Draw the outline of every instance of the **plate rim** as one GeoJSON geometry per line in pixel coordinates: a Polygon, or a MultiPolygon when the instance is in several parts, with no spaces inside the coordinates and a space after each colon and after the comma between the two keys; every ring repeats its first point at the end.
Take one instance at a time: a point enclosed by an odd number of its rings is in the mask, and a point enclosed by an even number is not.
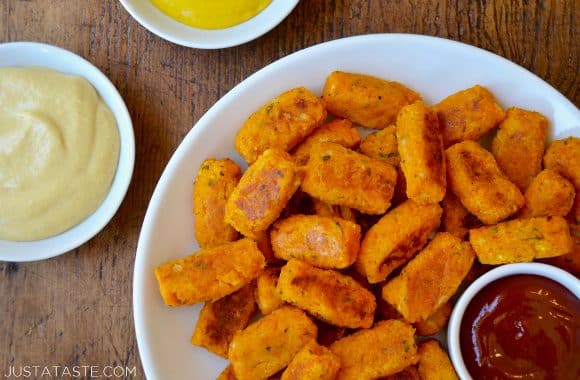
{"type": "Polygon", "coordinates": [[[181,158],[187,152],[187,148],[204,131],[212,125],[206,121],[220,113],[231,98],[258,79],[290,61],[299,59],[303,56],[308,54],[314,49],[332,48],[336,45],[355,43],[363,43],[373,40],[385,41],[392,40],[406,40],[414,42],[429,42],[434,44],[445,45],[450,48],[466,50],[477,56],[497,59],[522,73],[532,81],[547,89],[550,97],[555,97],[572,115],[577,114],[580,120],[580,112],[571,101],[552,86],[532,72],[516,63],[494,53],[472,45],[461,42],[440,37],[407,33],[372,33],[345,37],[319,43],[287,55],[265,66],[252,74],[236,85],[209,108],[192,127],[180,143],[169,160],[160,177],[153,192],[144,217],[137,245],[135,260],[133,282],[133,317],[138,349],[141,361],[145,374],[148,378],[154,378],[156,366],[148,350],[147,335],[143,333],[145,324],[143,312],[145,304],[141,302],[140,291],[142,287],[145,273],[151,273],[152,268],[145,268],[146,254],[146,248],[153,237],[152,225],[158,210],[157,205],[171,175],[181,158]]]}

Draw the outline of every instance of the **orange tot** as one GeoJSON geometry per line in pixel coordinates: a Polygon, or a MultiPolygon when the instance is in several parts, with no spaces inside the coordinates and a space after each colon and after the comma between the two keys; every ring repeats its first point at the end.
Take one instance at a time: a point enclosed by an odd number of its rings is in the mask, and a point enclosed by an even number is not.
{"type": "Polygon", "coordinates": [[[421,342],[418,347],[418,352],[420,357],[418,367],[421,380],[442,380],[440,379],[452,380],[459,379],[450,360],[448,355],[441,347],[438,341],[432,339],[421,342]]]}
{"type": "Polygon", "coordinates": [[[516,213],[524,205],[524,198],[518,187],[508,180],[500,170],[492,154],[475,142],[471,141],[465,141],[454,145],[446,150],[447,169],[449,185],[451,189],[465,207],[469,211],[485,224],[494,224],[516,213]]]}
{"type": "Polygon", "coordinates": [[[545,169],[534,178],[528,187],[524,195],[525,201],[524,207],[519,215],[525,218],[547,216],[566,216],[572,208],[576,192],[573,185],[566,179],[553,170],[545,169]]]}
{"type": "Polygon", "coordinates": [[[383,281],[397,268],[403,265],[413,257],[425,244],[429,235],[439,227],[442,210],[438,204],[420,205],[411,200],[407,200],[383,216],[376,224],[372,226],[363,238],[358,258],[355,264],[358,272],[366,276],[370,283],[377,283],[383,281]]]}
{"type": "Polygon", "coordinates": [[[228,355],[234,369],[236,377],[240,380],[251,380],[266,379],[286,367],[300,350],[307,344],[315,340],[317,333],[317,327],[304,312],[291,306],[285,306],[278,309],[236,334],[231,342],[228,355]]]}
{"type": "Polygon", "coordinates": [[[277,286],[277,290],[281,299],[306,311],[320,319],[333,325],[354,328],[362,327],[367,328],[372,325],[376,307],[375,296],[352,278],[335,271],[316,268],[298,260],[291,259],[282,269],[277,286]]]}
{"type": "Polygon", "coordinates": [[[299,180],[294,163],[289,155],[281,150],[269,149],[262,154],[255,163],[251,165],[243,175],[238,184],[232,192],[225,206],[225,221],[231,225],[245,236],[256,239],[262,231],[266,231],[271,224],[276,220],[299,186],[299,180]]]}
{"type": "Polygon", "coordinates": [[[382,377],[376,380],[421,380],[418,370],[416,366],[410,366],[408,367],[407,367],[403,370],[392,375],[384,377],[382,377]]]}
{"type": "Polygon", "coordinates": [[[224,221],[225,205],[231,193],[237,184],[241,176],[241,169],[236,163],[229,159],[207,159],[202,164],[195,180],[193,192],[193,198],[195,221],[194,219],[195,236],[200,248],[208,248],[236,240],[239,236],[238,232],[232,227],[224,221]]]}
{"type": "Polygon", "coordinates": [[[397,146],[396,128],[395,125],[390,125],[379,131],[370,134],[363,139],[360,145],[360,152],[372,158],[382,160],[394,166],[399,166],[400,162],[400,157],[397,146]]]}
{"type": "Polygon", "coordinates": [[[339,218],[324,217],[315,215],[295,215],[276,222],[273,226],[271,232],[271,242],[276,257],[286,260],[293,258],[298,259],[321,268],[345,268],[351,265],[356,259],[360,246],[361,230],[358,224],[339,218]]]}
{"type": "Polygon", "coordinates": [[[278,295],[276,288],[280,272],[280,268],[272,267],[274,268],[268,268],[258,277],[255,298],[261,313],[265,315],[268,314],[285,304],[278,295]]]}
{"type": "Polygon", "coordinates": [[[290,363],[282,375],[281,380],[334,380],[340,367],[340,359],[327,348],[319,345],[315,342],[310,342],[298,353],[290,363]]]}
{"type": "Polygon", "coordinates": [[[580,277],[580,225],[576,224],[569,224],[570,231],[572,238],[574,242],[574,246],[571,253],[547,259],[542,260],[547,263],[558,267],[567,271],[571,273],[577,277],[580,277]]]}
{"type": "Polygon", "coordinates": [[[303,87],[298,87],[283,93],[263,106],[251,115],[237,133],[234,144],[235,148],[246,161],[250,164],[257,160],[260,155],[268,149],[273,148],[288,152],[296,146],[322,124],[327,115],[324,104],[314,93],[303,87]]]}
{"type": "Polygon", "coordinates": [[[561,217],[540,217],[525,219],[517,219],[491,226],[471,230],[469,239],[476,253],[480,263],[495,265],[516,262],[530,262],[535,259],[560,256],[572,252],[574,244],[566,220],[561,217]]]}
{"type": "Polygon", "coordinates": [[[254,299],[254,295],[255,285],[252,283],[229,295],[214,302],[210,302],[205,304],[200,313],[191,341],[193,345],[200,346],[217,355],[227,359],[229,345],[235,334],[245,328],[256,311],[256,305],[254,299]]]}
{"type": "Polygon", "coordinates": [[[414,337],[414,328],[405,322],[398,320],[378,321],[373,328],[360,330],[333,343],[330,347],[331,351],[340,358],[341,366],[336,380],[361,380],[374,379],[395,374],[414,364],[418,361],[417,349],[414,337]]]}
{"type": "Polygon", "coordinates": [[[573,183],[576,190],[580,190],[580,138],[576,137],[569,137],[565,139],[554,141],[547,150],[543,160],[544,164],[544,168],[553,170],[557,172],[568,179],[573,183]]]}
{"type": "Polygon", "coordinates": [[[448,233],[443,232],[437,234],[433,240],[412,260],[406,266],[397,277],[387,282],[382,291],[382,297],[399,311],[408,322],[415,323],[424,321],[451,298],[455,293],[472,266],[475,256],[470,244],[448,233]]]}
{"type": "Polygon", "coordinates": [[[473,228],[481,227],[482,223],[473,215],[468,211],[454,194],[449,191],[446,194],[442,204],[443,211],[442,222],[443,231],[448,232],[462,239],[463,239],[467,236],[470,229],[473,228]]]}
{"type": "Polygon", "coordinates": [[[428,317],[424,320],[419,322],[415,325],[417,331],[417,335],[422,336],[430,336],[435,334],[442,330],[446,326],[452,311],[452,304],[448,301],[436,310],[428,317]]]}
{"type": "Polygon", "coordinates": [[[356,209],[364,213],[373,214],[383,214],[390,206],[397,175],[394,167],[382,161],[373,159],[334,143],[320,143],[312,147],[309,161],[304,167],[302,183],[302,190],[311,196],[330,204],[344,206],[356,209]]]}
{"type": "Polygon", "coordinates": [[[492,142],[492,152],[502,172],[524,192],[533,179],[541,170],[542,160],[544,153],[546,136],[548,125],[547,119],[540,113],[513,107],[507,110],[506,117],[501,123],[497,133],[492,142]]]}
{"type": "Polygon", "coordinates": [[[348,119],[367,128],[382,129],[393,123],[400,111],[405,106],[421,98],[418,94],[399,83],[385,80],[367,75],[335,71],[327,77],[323,90],[323,99],[329,112],[337,116],[348,119]]]}
{"type": "Polygon", "coordinates": [[[477,85],[476,86],[460,91],[449,96],[433,107],[441,123],[444,145],[448,146],[464,140],[477,140],[493,128],[504,119],[504,111],[497,103],[492,93],[483,86],[477,85]]]}
{"type": "Polygon", "coordinates": [[[401,167],[406,179],[406,193],[409,198],[420,204],[437,203],[441,201],[445,195],[446,189],[446,176],[443,144],[439,126],[439,122],[436,113],[419,101],[403,108],[398,115],[396,130],[398,149],[401,159],[401,167]]]}
{"type": "Polygon", "coordinates": [[[358,131],[352,127],[352,123],[350,120],[342,119],[335,119],[323,125],[317,129],[300,144],[296,148],[293,153],[297,165],[305,165],[310,156],[310,150],[315,143],[329,142],[336,143],[347,148],[354,148],[358,147],[361,141],[358,131]]]}
{"type": "Polygon", "coordinates": [[[264,257],[257,247],[255,242],[249,239],[241,239],[241,240],[210,248],[200,250],[196,254],[180,259],[172,260],[156,268],[155,273],[163,300],[168,306],[191,305],[200,302],[213,301],[231,294],[240,289],[259,276],[265,264],[264,257]]]}

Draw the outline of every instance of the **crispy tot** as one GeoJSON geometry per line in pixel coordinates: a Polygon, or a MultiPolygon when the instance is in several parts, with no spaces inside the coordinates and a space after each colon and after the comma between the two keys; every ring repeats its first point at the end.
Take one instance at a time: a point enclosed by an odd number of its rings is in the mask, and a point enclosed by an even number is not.
{"type": "Polygon", "coordinates": [[[284,304],[278,295],[276,288],[280,272],[280,268],[276,267],[268,268],[258,277],[256,291],[255,295],[256,301],[261,313],[265,315],[270,313],[284,304]]]}
{"type": "Polygon", "coordinates": [[[360,247],[361,229],[357,224],[340,218],[334,218],[315,215],[296,215],[278,221],[272,226],[271,235],[272,246],[276,257],[286,260],[293,258],[298,259],[321,268],[336,268],[341,269],[350,266],[356,259],[360,247]]]}
{"type": "Polygon", "coordinates": [[[396,128],[394,123],[379,131],[370,134],[363,139],[360,145],[360,152],[372,158],[383,160],[394,166],[399,166],[400,162],[400,157],[397,146],[396,128]]]}
{"type": "Polygon", "coordinates": [[[383,287],[382,296],[387,302],[396,307],[406,320],[412,323],[424,321],[452,297],[471,268],[475,255],[469,243],[463,242],[455,236],[445,232],[438,234],[415,258],[411,260],[398,276],[391,280],[383,287]]]}
{"type": "Polygon", "coordinates": [[[446,326],[453,308],[451,302],[448,301],[441,306],[437,309],[428,317],[426,319],[415,324],[415,327],[417,331],[417,335],[422,336],[430,336],[435,334],[442,330],[446,326]]]}
{"type": "Polygon", "coordinates": [[[329,112],[337,116],[348,119],[365,127],[377,129],[382,129],[393,123],[402,107],[419,99],[420,96],[400,83],[388,81],[367,75],[335,71],[327,77],[323,90],[323,99],[329,112]]]}
{"type": "Polygon", "coordinates": [[[570,231],[572,238],[574,242],[574,246],[571,253],[551,258],[546,259],[542,260],[547,263],[558,267],[567,271],[571,273],[577,277],[580,277],[580,225],[576,224],[569,224],[570,231]]]}
{"type": "Polygon", "coordinates": [[[420,357],[418,367],[421,380],[450,380],[459,379],[455,371],[447,353],[442,349],[438,341],[432,339],[421,342],[418,347],[418,352],[420,357]]]}
{"type": "Polygon", "coordinates": [[[233,293],[248,284],[260,274],[265,264],[263,255],[257,247],[255,242],[250,239],[241,239],[241,240],[224,244],[219,246],[200,250],[196,254],[180,259],[172,260],[156,268],[155,273],[163,300],[168,306],[191,305],[200,302],[213,301],[233,293]]]}
{"type": "Polygon", "coordinates": [[[557,172],[568,179],[573,183],[576,190],[580,192],[580,138],[576,137],[569,137],[562,140],[556,140],[549,146],[543,159],[544,168],[553,170],[557,172]]]}
{"type": "Polygon", "coordinates": [[[542,159],[544,154],[545,144],[548,122],[544,116],[536,112],[513,107],[507,110],[505,119],[501,123],[492,143],[492,152],[502,172],[523,191],[527,188],[531,181],[541,170],[542,159]]]}
{"type": "Polygon", "coordinates": [[[573,205],[575,196],[575,190],[573,185],[566,179],[553,170],[545,169],[538,174],[529,185],[524,195],[525,200],[525,204],[519,215],[525,218],[547,216],[566,216],[570,211],[573,205]]]}
{"type": "Polygon", "coordinates": [[[418,370],[416,366],[412,365],[412,366],[407,367],[401,371],[389,376],[379,378],[379,379],[376,380],[421,380],[418,370]]]}
{"type": "Polygon", "coordinates": [[[464,140],[477,140],[493,128],[504,119],[504,111],[497,103],[492,93],[484,87],[476,84],[475,86],[458,92],[449,96],[434,106],[434,109],[437,114],[440,121],[443,135],[443,142],[446,147],[464,140]]]}
{"type": "Polygon", "coordinates": [[[350,120],[342,119],[335,119],[323,125],[317,129],[300,144],[296,148],[292,154],[295,160],[297,165],[305,165],[310,156],[310,150],[314,144],[324,142],[330,142],[339,144],[347,148],[354,148],[358,147],[361,141],[360,135],[356,129],[352,127],[352,123],[350,120]]]}
{"type": "Polygon", "coordinates": [[[227,359],[229,345],[235,334],[245,328],[256,311],[256,305],[254,299],[255,284],[251,283],[236,292],[229,295],[214,302],[209,302],[205,304],[200,313],[191,341],[193,345],[200,346],[217,355],[227,359]]]}
{"type": "Polygon", "coordinates": [[[312,146],[310,159],[304,168],[304,177],[302,181],[302,190],[313,197],[334,205],[340,205],[356,209],[362,212],[370,214],[380,214],[385,212],[390,206],[397,174],[395,168],[382,161],[373,159],[333,143],[322,143],[312,146]]]}
{"type": "Polygon", "coordinates": [[[485,224],[494,224],[516,213],[524,205],[524,198],[519,189],[502,174],[492,154],[475,142],[471,141],[464,141],[454,145],[446,150],[446,155],[448,179],[450,188],[465,207],[469,211],[485,224]]]}
{"type": "Polygon", "coordinates": [[[445,162],[442,138],[440,133],[439,122],[436,114],[421,101],[403,107],[398,116],[396,130],[397,146],[401,161],[401,167],[406,180],[406,193],[409,198],[420,204],[437,203],[443,199],[446,191],[446,179],[445,162]]]}
{"type": "Polygon", "coordinates": [[[470,230],[470,241],[481,263],[495,265],[516,262],[530,262],[535,259],[560,256],[571,252],[574,244],[566,220],[561,217],[539,217],[527,219],[517,219],[486,227],[470,230]]]}
{"type": "Polygon", "coordinates": [[[442,203],[443,214],[442,215],[442,223],[443,231],[448,232],[462,239],[466,237],[470,229],[474,228],[481,227],[482,223],[466,209],[456,196],[450,191],[448,191],[442,203]]]}
{"type": "Polygon", "coordinates": [[[314,341],[304,346],[296,355],[282,374],[281,380],[334,380],[340,367],[340,359],[327,348],[319,345],[314,341]]]}
{"type": "Polygon", "coordinates": [[[349,207],[344,206],[332,205],[317,199],[313,198],[312,203],[314,214],[319,216],[340,218],[356,223],[357,221],[357,212],[349,207]]]}
{"type": "Polygon", "coordinates": [[[278,217],[298,188],[299,181],[293,161],[289,155],[281,150],[269,149],[262,154],[255,163],[251,165],[243,175],[238,184],[234,189],[226,204],[225,211],[225,221],[247,237],[257,238],[260,232],[265,231],[278,217]]]}
{"type": "Polygon", "coordinates": [[[236,163],[229,159],[207,159],[202,164],[197,174],[193,189],[193,211],[195,216],[194,225],[195,236],[200,248],[208,248],[237,240],[239,233],[231,226],[224,221],[225,205],[231,193],[241,177],[241,169],[236,163]]]}
{"type": "Polygon", "coordinates": [[[223,370],[217,378],[216,380],[237,380],[234,370],[231,364],[230,364],[223,370]]]}
{"type": "Polygon", "coordinates": [[[376,301],[374,295],[350,277],[332,270],[319,269],[292,258],[282,269],[277,286],[277,290],[281,299],[302,309],[322,320],[335,325],[352,328],[362,327],[367,328],[372,325],[376,307],[376,301]]]}
{"type": "Polygon", "coordinates": [[[341,364],[336,380],[370,380],[394,374],[417,362],[418,358],[414,337],[414,328],[405,322],[397,320],[378,321],[373,328],[360,330],[333,343],[330,347],[331,351],[340,358],[341,364]]]}
{"type": "Polygon", "coordinates": [[[365,275],[370,283],[377,283],[385,280],[390,273],[410,260],[425,244],[429,235],[439,227],[442,210],[438,204],[420,205],[411,200],[407,200],[383,216],[376,224],[371,227],[362,240],[358,258],[355,264],[357,271],[365,275]]]}
{"type": "Polygon", "coordinates": [[[255,380],[266,379],[286,367],[298,352],[307,344],[316,339],[317,331],[316,325],[310,320],[302,310],[289,306],[284,306],[274,311],[236,334],[230,345],[228,356],[234,369],[236,376],[239,380],[255,380]]]}
{"type": "Polygon", "coordinates": [[[250,164],[257,160],[260,155],[268,149],[273,148],[288,152],[321,125],[327,115],[323,102],[313,93],[303,87],[299,87],[290,90],[273,99],[252,114],[239,130],[235,138],[234,147],[246,161],[250,164]]]}

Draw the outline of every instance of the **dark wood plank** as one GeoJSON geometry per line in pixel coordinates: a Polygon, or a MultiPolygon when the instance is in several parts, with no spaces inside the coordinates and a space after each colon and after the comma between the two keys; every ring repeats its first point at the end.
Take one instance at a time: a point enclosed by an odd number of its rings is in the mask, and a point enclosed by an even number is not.
{"type": "Polygon", "coordinates": [[[211,51],[189,49],[169,43],[148,32],[131,18],[116,0],[65,0],[48,2],[44,0],[2,0],[0,4],[0,41],[34,40],[58,45],[80,54],[102,69],[118,88],[126,101],[134,122],[137,146],[137,158],[133,181],[126,199],[114,219],[100,234],[74,252],[46,261],[20,264],[0,263],[0,376],[12,365],[99,365],[137,366],[139,379],[143,377],[133,330],[131,286],[136,243],[148,201],[164,166],[183,137],[211,105],[234,86],[255,71],[285,55],[320,42],[357,34],[390,32],[427,34],[462,41],[499,54],[525,67],[550,83],[576,104],[580,104],[579,83],[580,34],[576,25],[580,20],[580,2],[572,0],[499,0],[495,1],[437,0],[303,0],[283,23],[260,39],[235,48],[211,51]]]}

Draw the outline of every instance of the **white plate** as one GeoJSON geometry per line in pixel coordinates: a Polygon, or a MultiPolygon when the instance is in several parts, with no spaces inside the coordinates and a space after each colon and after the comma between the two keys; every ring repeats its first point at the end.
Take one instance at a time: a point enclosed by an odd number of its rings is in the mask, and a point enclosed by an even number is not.
{"type": "Polygon", "coordinates": [[[29,242],[19,242],[0,240],[0,260],[18,262],[39,260],[53,257],[71,250],[83,244],[99,232],[107,224],[117,211],[127,191],[132,175],[135,156],[135,146],[133,129],[131,119],[124,102],[122,98],[114,86],[102,72],[83,58],[69,51],[50,45],[31,42],[16,42],[0,44],[0,67],[11,66],[40,66],[50,68],[65,73],[78,75],[84,77],[91,83],[114,114],[119,131],[120,139],[120,150],[118,166],[109,193],[98,209],[81,223],[62,233],[53,237],[29,242]]]}
{"type": "Polygon", "coordinates": [[[498,56],[471,46],[438,38],[412,35],[387,34],[361,36],[332,41],[303,50],[279,60],[254,74],[230,91],[207,112],[185,138],[169,162],[155,190],[146,214],[137,249],[133,290],[136,333],[142,362],[148,379],[215,379],[227,362],[201,348],[192,346],[189,341],[201,306],[172,308],[165,306],[159,293],[153,271],[155,267],[169,260],[186,256],[197,249],[192,228],[193,222],[191,193],[194,177],[203,159],[210,157],[231,157],[239,163],[243,162],[233,148],[234,135],[249,115],[271,98],[288,89],[303,85],[320,95],[326,76],[334,70],[359,72],[399,81],[420,92],[428,103],[435,103],[450,94],[478,83],[489,88],[504,107],[515,106],[537,110],[547,116],[551,122],[551,132],[558,137],[573,135],[580,136],[580,113],[575,106],[548,84],[524,69],[498,56]]]}
{"type": "Polygon", "coordinates": [[[174,20],[162,12],[152,4],[150,0],[119,0],[125,8],[140,24],[153,33],[162,38],[182,46],[205,49],[216,49],[236,46],[258,38],[272,29],[288,16],[297,4],[299,0],[274,0],[262,11],[254,17],[240,24],[228,28],[212,30],[194,28],[174,20]]]}

